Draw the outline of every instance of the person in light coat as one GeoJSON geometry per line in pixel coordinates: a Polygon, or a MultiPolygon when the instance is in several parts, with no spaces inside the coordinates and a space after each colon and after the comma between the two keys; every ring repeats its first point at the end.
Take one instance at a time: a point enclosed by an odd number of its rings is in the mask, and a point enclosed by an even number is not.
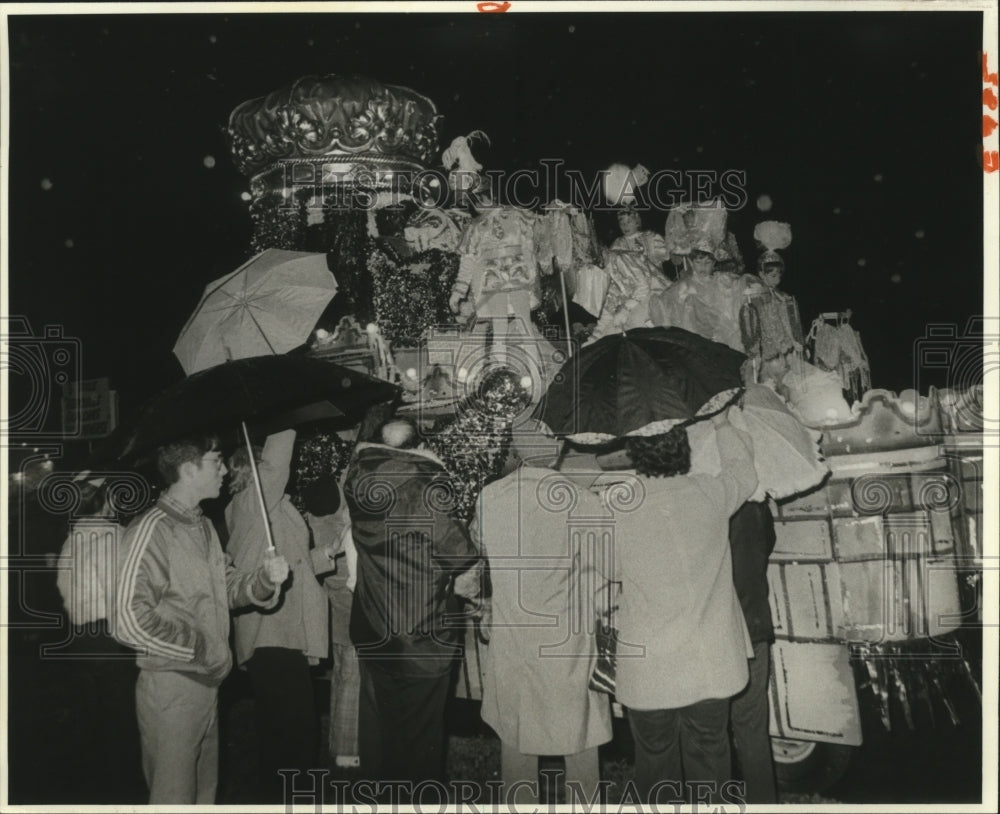
{"type": "Polygon", "coordinates": [[[488,559],[492,589],[492,614],[483,680],[482,719],[494,729],[501,739],[501,767],[507,805],[538,802],[538,755],[565,755],[568,802],[582,795],[591,800],[599,782],[598,746],[612,739],[609,696],[588,687],[597,659],[594,597],[605,592],[595,564],[600,552],[587,538],[594,530],[592,520],[602,515],[602,502],[580,479],[593,480],[600,472],[559,472],[549,468],[559,456],[559,442],[534,434],[515,438],[524,465],[483,489],[470,531],[488,559]]]}
{"type": "Polygon", "coordinates": [[[635,785],[643,803],[703,793],[694,784],[711,784],[711,796],[718,801],[732,777],[728,733],[729,699],[741,691],[748,681],[747,659],[754,654],[733,581],[729,535],[729,518],[754,491],[758,483],[749,436],[734,428],[723,413],[713,418],[722,466],[719,475],[688,474],[691,454],[683,426],[663,435],[627,438],[625,450],[635,469],[643,492],[641,506],[635,511],[618,513],[615,519],[615,549],[609,578],[622,583],[618,613],[617,698],[626,708],[635,743],[635,785]],[[642,648],[642,658],[621,658],[622,649],[642,648]]]}
{"type": "MultiPolygon", "coordinates": [[[[235,616],[235,646],[238,665],[247,669],[253,685],[262,768],[259,779],[268,802],[284,799],[284,778],[277,772],[281,769],[308,770],[317,766],[318,734],[311,667],[329,655],[329,622],[326,596],[316,577],[335,569],[333,544],[311,549],[309,527],[286,493],[296,432],[289,430],[269,436],[259,453],[258,473],[276,550],[287,559],[292,575],[275,609],[253,609],[235,616]]],[[[246,448],[241,448],[230,457],[232,499],[225,512],[230,535],[227,550],[239,570],[249,570],[266,559],[268,544],[261,507],[246,448]]]]}

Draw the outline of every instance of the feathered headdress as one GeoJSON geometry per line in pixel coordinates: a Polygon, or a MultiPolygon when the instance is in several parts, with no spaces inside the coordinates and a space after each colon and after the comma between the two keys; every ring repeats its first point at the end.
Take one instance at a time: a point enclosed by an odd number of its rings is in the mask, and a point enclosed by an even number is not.
{"type": "Polygon", "coordinates": [[[787,248],[790,244],[792,239],[791,228],[789,224],[776,221],[765,221],[756,225],[754,231],[754,238],[765,250],[758,259],[758,269],[763,269],[765,265],[775,263],[784,264],[783,258],[778,254],[777,250],[787,248]]]}
{"type": "Polygon", "coordinates": [[[714,253],[716,248],[722,244],[726,237],[726,227],[728,212],[721,200],[714,199],[697,205],[682,203],[670,210],[667,216],[665,228],[665,238],[668,250],[673,254],[686,255],[700,242],[707,240],[712,244],[712,249],[701,249],[714,253]],[[694,214],[693,222],[690,226],[684,217],[689,213],[694,214]]]}
{"type": "Polygon", "coordinates": [[[483,131],[475,130],[465,136],[459,136],[453,139],[450,145],[442,154],[442,163],[449,175],[449,184],[453,190],[472,191],[479,188],[482,182],[480,172],[483,168],[482,164],[478,162],[472,154],[470,146],[472,142],[479,140],[485,141],[487,145],[491,144],[488,136],[483,131]],[[470,178],[474,183],[469,183],[470,178]]]}
{"type": "Polygon", "coordinates": [[[478,172],[483,169],[483,165],[478,162],[472,154],[470,147],[472,142],[479,140],[485,141],[487,145],[491,144],[488,135],[480,130],[474,130],[466,136],[459,136],[453,139],[450,145],[442,154],[442,163],[446,170],[457,170],[471,172],[478,172]]]}
{"type": "Polygon", "coordinates": [[[636,202],[636,190],[648,181],[649,175],[647,168],[640,164],[630,169],[626,165],[619,163],[614,163],[604,173],[603,183],[605,198],[613,205],[629,205],[636,202]]]}
{"type": "Polygon", "coordinates": [[[791,228],[789,224],[776,221],[765,221],[756,225],[754,231],[754,239],[766,249],[772,251],[785,249],[790,245],[792,238],[791,228]]]}

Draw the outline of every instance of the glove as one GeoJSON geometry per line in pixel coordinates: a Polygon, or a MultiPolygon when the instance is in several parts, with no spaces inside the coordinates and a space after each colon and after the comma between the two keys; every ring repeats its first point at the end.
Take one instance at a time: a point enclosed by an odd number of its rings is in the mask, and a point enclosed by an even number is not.
{"type": "Polygon", "coordinates": [[[274,586],[279,586],[284,583],[288,576],[289,572],[289,567],[285,558],[281,555],[272,555],[265,557],[264,564],[265,573],[274,586]]]}

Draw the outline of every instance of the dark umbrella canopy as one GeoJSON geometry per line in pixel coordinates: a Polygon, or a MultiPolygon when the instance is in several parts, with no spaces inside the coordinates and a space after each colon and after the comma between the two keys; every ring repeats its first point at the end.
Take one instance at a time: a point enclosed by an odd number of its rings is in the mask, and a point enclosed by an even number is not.
{"type": "Polygon", "coordinates": [[[682,329],[653,327],[633,329],[624,333],[607,336],[583,348],[565,364],[534,413],[556,434],[568,436],[583,443],[599,443],[630,434],[664,432],[673,424],[690,419],[716,406],[720,407],[742,388],[740,369],[746,357],[733,349],[682,329]]]}
{"type": "Polygon", "coordinates": [[[271,420],[280,413],[289,416],[289,423],[294,423],[299,410],[321,404],[324,409],[311,411],[312,416],[360,418],[370,405],[394,399],[399,392],[397,387],[385,381],[333,363],[297,355],[268,355],[230,361],[194,374],[166,389],[147,404],[135,425],[117,438],[117,448],[106,451],[108,455],[122,461],[134,460],[162,444],[189,433],[228,427],[243,421],[271,420]]]}

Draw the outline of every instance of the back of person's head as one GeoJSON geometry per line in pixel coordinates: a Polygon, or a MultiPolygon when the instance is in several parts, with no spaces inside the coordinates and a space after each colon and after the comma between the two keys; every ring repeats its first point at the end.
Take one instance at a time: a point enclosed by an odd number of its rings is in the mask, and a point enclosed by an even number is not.
{"type": "Polygon", "coordinates": [[[422,443],[418,427],[413,421],[407,418],[394,418],[387,421],[381,426],[379,434],[383,444],[398,449],[415,449],[422,443]]]}
{"type": "Polygon", "coordinates": [[[376,226],[379,236],[388,236],[401,235],[407,222],[417,208],[417,204],[410,200],[404,200],[395,204],[375,210],[375,218],[376,226]]]}
{"type": "Polygon", "coordinates": [[[105,481],[95,484],[85,482],[81,489],[81,501],[78,512],[82,516],[103,516],[114,507],[109,506],[109,490],[105,481]]]}
{"type": "Polygon", "coordinates": [[[690,468],[691,453],[686,428],[678,426],[664,434],[649,436],[629,436],[626,440],[625,448],[638,474],[653,477],[668,477],[687,474],[690,468]]]}
{"type": "MultiPolygon", "coordinates": [[[[245,446],[241,446],[229,457],[228,466],[231,476],[229,488],[232,495],[240,492],[252,482],[253,476],[249,454],[245,446]]],[[[259,445],[253,445],[254,459],[257,464],[261,463],[263,448],[259,445]]]]}
{"type": "Polygon", "coordinates": [[[219,449],[219,439],[213,434],[207,434],[181,438],[160,447],[157,453],[157,467],[167,486],[171,486],[180,479],[180,467],[185,463],[201,464],[201,460],[205,454],[219,449]]]}
{"type": "Polygon", "coordinates": [[[334,514],[339,510],[341,503],[341,497],[336,477],[330,476],[323,476],[298,489],[298,495],[303,510],[316,517],[322,517],[334,514]]]}

